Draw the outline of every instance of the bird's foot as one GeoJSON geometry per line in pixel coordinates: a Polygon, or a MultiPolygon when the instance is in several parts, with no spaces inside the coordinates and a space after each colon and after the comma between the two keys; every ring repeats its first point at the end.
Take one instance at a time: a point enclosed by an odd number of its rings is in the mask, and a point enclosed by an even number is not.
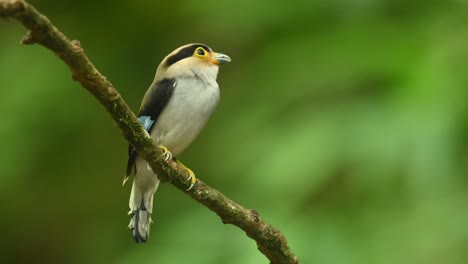
{"type": "Polygon", "coordinates": [[[187,180],[189,183],[190,181],[190,185],[186,191],[190,191],[193,187],[195,184],[197,180],[193,171],[187,167],[177,159],[176,158],[176,162],[180,165],[188,172],[189,176],[187,180]]]}
{"type": "Polygon", "coordinates": [[[190,191],[194,186],[197,180],[194,173],[191,169],[187,168],[186,169],[189,174],[189,176],[187,180],[187,181],[191,183],[190,184],[189,188],[186,189],[186,191],[190,191]]]}
{"type": "Polygon", "coordinates": [[[170,160],[168,159],[172,159],[172,153],[165,147],[161,145],[162,146],[158,146],[162,149],[163,153],[162,156],[164,157],[165,161],[170,160]]]}
{"type": "MultiPolygon", "coordinates": [[[[172,159],[172,153],[164,146],[160,145],[159,147],[163,152],[162,157],[163,155],[164,160],[166,161],[170,159],[172,159]]],[[[146,167],[148,171],[152,171],[152,169],[148,162],[146,165],[146,167]]],[[[125,184],[125,181],[124,182],[125,184]]]]}

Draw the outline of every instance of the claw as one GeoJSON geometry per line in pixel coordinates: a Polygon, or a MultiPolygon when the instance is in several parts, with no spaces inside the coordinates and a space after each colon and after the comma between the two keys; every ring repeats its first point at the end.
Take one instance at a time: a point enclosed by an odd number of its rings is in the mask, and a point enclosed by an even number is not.
{"type": "Polygon", "coordinates": [[[170,159],[172,159],[172,154],[167,148],[163,146],[158,146],[163,150],[163,154],[162,154],[165,160],[166,161],[170,159]]]}
{"type": "Polygon", "coordinates": [[[186,169],[189,174],[189,176],[187,180],[188,181],[190,181],[190,185],[188,189],[186,189],[186,191],[190,191],[193,187],[195,184],[197,180],[194,173],[193,172],[193,171],[187,168],[186,169]]]}
{"type": "Polygon", "coordinates": [[[180,165],[188,172],[189,176],[186,180],[190,182],[190,185],[186,191],[190,191],[193,187],[195,184],[197,180],[194,173],[191,169],[188,168],[178,160],[175,161],[180,165]]]}

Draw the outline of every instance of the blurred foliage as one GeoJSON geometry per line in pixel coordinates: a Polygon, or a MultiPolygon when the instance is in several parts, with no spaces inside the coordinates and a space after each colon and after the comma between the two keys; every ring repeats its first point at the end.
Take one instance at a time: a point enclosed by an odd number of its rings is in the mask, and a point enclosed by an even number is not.
{"type": "MultiPolygon", "coordinates": [[[[202,42],[233,57],[233,63],[222,67],[218,78],[222,92],[221,104],[201,136],[181,158],[200,178],[246,207],[257,210],[265,219],[282,230],[302,263],[455,263],[468,263],[468,73],[468,3],[462,0],[432,1],[375,0],[279,1],[109,1],[36,0],[32,3],[71,38],[80,40],[88,55],[102,73],[110,79],[135,111],[161,59],[178,46],[193,42],[202,42]]],[[[236,228],[221,224],[218,217],[167,184],[163,184],[156,195],[152,236],[147,245],[135,245],[126,227],[130,218],[126,216],[130,185],[121,187],[126,161],[126,143],[108,115],[92,96],[73,81],[67,67],[50,52],[39,46],[22,46],[17,44],[26,30],[16,21],[0,21],[0,136],[3,150],[0,155],[0,194],[2,237],[0,241],[0,263],[268,263],[252,241],[236,228]]]]}

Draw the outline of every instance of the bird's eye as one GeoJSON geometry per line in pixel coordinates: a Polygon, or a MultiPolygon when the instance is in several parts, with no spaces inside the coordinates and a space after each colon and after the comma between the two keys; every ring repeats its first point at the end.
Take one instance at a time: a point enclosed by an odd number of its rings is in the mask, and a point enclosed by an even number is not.
{"type": "Polygon", "coordinates": [[[197,48],[195,52],[197,56],[202,57],[206,56],[206,52],[203,48],[199,47],[200,48],[197,48]]]}

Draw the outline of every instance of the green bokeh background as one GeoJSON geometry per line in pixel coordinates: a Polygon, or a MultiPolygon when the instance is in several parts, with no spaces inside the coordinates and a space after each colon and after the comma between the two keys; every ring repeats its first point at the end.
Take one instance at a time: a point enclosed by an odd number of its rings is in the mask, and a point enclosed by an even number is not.
{"type": "MultiPolygon", "coordinates": [[[[221,68],[218,78],[222,92],[221,104],[201,136],[181,158],[203,180],[244,206],[257,210],[264,219],[281,229],[302,263],[360,264],[426,263],[468,263],[468,7],[465,0],[431,1],[375,0],[287,1],[108,1],[37,0],[32,3],[46,15],[70,38],[78,39],[97,68],[115,85],[131,108],[136,111],[161,59],[180,45],[200,41],[232,57],[232,63],[221,68]]],[[[21,46],[18,42],[26,31],[18,22],[2,20],[0,24],[0,195],[0,263],[267,263],[266,258],[257,251],[255,243],[236,227],[222,224],[218,217],[168,184],[162,184],[156,195],[151,240],[145,245],[135,244],[126,228],[129,220],[127,215],[130,186],[121,187],[126,161],[126,142],[109,116],[91,95],[74,82],[67,67],[49,51],[39,46],[21,46]]]]}

